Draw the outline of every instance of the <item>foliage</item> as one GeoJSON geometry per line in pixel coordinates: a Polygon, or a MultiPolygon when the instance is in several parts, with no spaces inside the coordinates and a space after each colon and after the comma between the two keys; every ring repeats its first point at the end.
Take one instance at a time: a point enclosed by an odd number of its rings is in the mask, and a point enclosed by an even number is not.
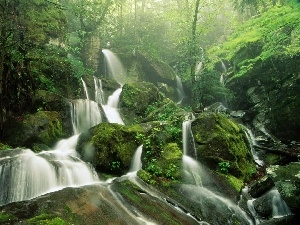
{"type": "Polygon", "coordinates": [[[218,163],[219,171],[222,173],[227,174],[229,171],[230,166],[230,162],[226,161],[223,161],[218,163]]]}
{"type": "Polygon", "coordinates": [[[3,223],[10,223],[14,218],[15,220],[15,216],[13,214],[0,212],[0,221],[1,225],[3,223]]]}
{"type": "Polygon", "coordinates": [[[67,225],[67,223],[62,219],[53,215],[45,214],[47,213],[43,213],[30,219],[28,221],[29,224],[46,225],[67,225]]]}
{"type": "Polygon", "coordinates": [[[222,45],[216,48],[212,48],[210,51],[211,56],[214,55],[215,59],[224,58],[233,63],[234,75],[228,80],[248,74],[254,73],[256,67],[258,68],[270,59],[285,56],[290,56],[299,54],[300,48],[299,40],[300,36],[299,32],[300,26],[300,11],[298,7],[292,5],[290,6],[275,6],[260,16],[245,23],[233,34],[229,40],[222,45]]]}

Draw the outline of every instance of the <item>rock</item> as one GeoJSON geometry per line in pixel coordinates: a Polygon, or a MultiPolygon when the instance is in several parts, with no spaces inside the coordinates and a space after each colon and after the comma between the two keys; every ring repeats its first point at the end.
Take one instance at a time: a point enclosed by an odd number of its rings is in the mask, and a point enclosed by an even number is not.
{"type": "Polygon", "coordinates": [[[198,115],[192,123],[192,129],[197,149],[198,159],[205,164],[211,169],[218,172],[228,173],[244,181],[249,180],[256,171],[256,169],[248,144],[244,131],[239,125],[222,114],[212,113],[207,112],[198,115]]]}
{"type": "Polygon", "coordinates": [[[83,160],[87,162],[91,162],[94,167],[98,170],[102,172],[111,173],[121,175],[128,171],[130,166],[131,160],[134,153],[137,148],[141,143],[136,138],[137,135],[144,132],[141,126],[137,125],[127,126],[116,124],[104,122],[99,124],[92,128],[87,131],[80,134],[76,150],[79,152],[83,160]]]}
{"type": "Polygon", "coordinates": [[[154,197],[133,183],[127,180],[121,181],[116,180],[111,184],[109,189],[106,185],[97,184],[74,188],[66,188],[55,192],[49,193],[31,200],[11,203],[0,207],[0,221],[2,225],[15,224],[72,224],[76,225],[85,224],[95,225],[100,223],[103,224],[115,224],[119,225],[123,224],[138,225],[144,220],[155,223],[172,224],[199,224],[191,216],[178,210],[159,197],[154,197]]]}
{"type": "Polygon", "coordinates": [[[259,197],[253,201],[253,205],[255,210],[258,214],[259,216],[264,218],[268,218],[272,217],[272,203],[273,193],[271,192],[267,192],[269,193],[266,193],[260,197],[259,197]]]}
{"type": "Polygon", "coordinates": [[[58,112],[50,111],[40,111],[34,114],[29,114],[22,118],[11,118],[4,123],[4,129],[5,131],[2,138],[6,143],[14,147],[18,147],[19,146],[31,148],[36,144],[43,144],[49,146],[53,146],[57,141],[65,136],[62,126],[62,120],[61,116],[58,112]]]}
{"type": "Polygon", "coordinates": [[[293,162],[285,166],[281,166],[275,165],[268,168],[267,167],[267,172],[270,177],[273,181],[280,194],[282,198],[292,210],[300,212],[300,163],[298,162],[293,162]]]}
{"type": "Polygon", "coordinates": [[[158,101],[162,100],[162,96],[158,89],[153,85],[155,84],[144,82],[136,82],[138,83],[129,84],[125,84],[123,87],[122,92],[120,96],[119,105],[125,118],[129,123],[133,123],[133,119],[135,118],[144,117],[148,107],[158,101]]]}
{"type": "Polygon", "coordinates": [[[55,111],[59,113],[62,119],[62,123],[63,129],[67,136],[71,135],[73,134],[73,130],[70,118],[71,117],[70,110],[70,103],[68,99],[55,93],[43,90],[37,90],[34,95],[33,97],[33,101],[34,107],[37,111],[55,111]]]}
{"type": "Polygon", "coordinates": [[[279,218],[273,218],[269,220],[261,222],[260,225],[289,225],[293,224],[295,225],[299,224],[300,219],[299,215],[290,215],[288,216],[287,216],[279,218]]]}
{"type": "Polygon", "coordinates": [[[256,198],[262,195],[272,188],[273,186],[274,188],[274,184],[271,178],[267,176],[264,176],[257,181],[253,182],[249,185],[249,193],[252,197],[256,198]]]}

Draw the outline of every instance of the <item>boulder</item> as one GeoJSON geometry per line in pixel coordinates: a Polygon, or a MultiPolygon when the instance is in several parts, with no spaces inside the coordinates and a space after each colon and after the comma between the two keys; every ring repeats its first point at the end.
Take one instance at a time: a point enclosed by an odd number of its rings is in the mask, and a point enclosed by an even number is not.
{"type": "Polygon", "coordinates": [[[282,198],[291,209],[295,211],[300,211],[300,163],[298,162],[293,162],[285,166],[281,166],[275,165],[268,168],[267,167],[267,172],[270,177],[273,181],[280,194],[282,198]]]}
{"type": "Polygon", "coordinates": [[[92,164],[98,171],[120,175],[123,174],[129,170],[132,157],[137,148],[141,143],[136,137],[140,133],[144,132],[141,126],[138,125],[128,126],[104,122],[99,124],[85,132],[81,133],[79,137],[78,143],[76,149],[80,154],[83,160],[92,164]]]}
{"type": "Polygon", "coordinates": [[[134,123],[133,119],[135,118],[144,117],[148,107],[158,101],[162,100],[162,96],[157,87],[154,86],[154,84],[146,82],[136,82],[138,83],[126,84],[124,85],[120,97],[119,105],[122,110],[122,114],[124,115],[125,119],[129,123],[134,123]]]}
{"type": "Polygon", "coordinates": [[[37,111],[55,111],[59,113],[62,119],[62,123],[63,129],[67,136],[69,136],[73,134],[73,130],[70,118],[71,117],[70,108],[70,104],[69,100],[62,96],[52,92],[44,90],[37,90],[34,95],[33,97],[33,101],[34,107],[37,111]]]}
{"type": "Polygon", "coordinates": [[[274,184],[271,178],[267,176],[264,176],[258,180],[253,182],[249,185],[249,193],[252,197],[256,198],[262,195],[268,191],[273,187],[274,187],[274,184]]]}
{"type": "Polygon", "coordinates": [[[252,175],[256,173],[256,168],[249,147],[249,143],[241,126],[222,114],[209,112],[205,112],[196,116],[196,118],[192,123],[192,129],[194,136],[197,152],[198,160],[207,165],[212,170],[226,174],[230,174],[242,181],[248,181],[252,175]]]}
{"type": "Polygon", "coordinates": [[[62,123],[62,119],[61,115],[57,112],[53,111],[39,111],[38,113],[25,115],[23,118],[10,118],[5,122],[3,126],[5,131],[2,137],[2,140],[9,145],[13,147],[17,147],[19,146],[31,148],[37,144],[43,145],[52,146],[61,138],[65,137],[65,133],[63,131],[62,123]]]}

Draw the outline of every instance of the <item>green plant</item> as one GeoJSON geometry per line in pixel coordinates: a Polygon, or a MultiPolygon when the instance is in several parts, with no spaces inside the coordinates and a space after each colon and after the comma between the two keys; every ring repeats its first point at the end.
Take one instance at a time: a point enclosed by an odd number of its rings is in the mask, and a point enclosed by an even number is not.
{"type": "Polygon", "coordinates": [[[153,158],[148,165],[146,169],[146,171],[147,171],[155,175],[156,176],[160,176],[162,174],[162,170],[160,166],[157,163],[157,159],[155,159],[153,158]]]}
{"type": "Polygon", "coordinates": [[[166,174],[165,172],[166,177],[171,179],[174,180],[175,180],[174,173],[175,172],[176,172],[178,168],[175,164],[171,163],[172,164],[169,164],[166,170],[166,174]]]}
{"type": "Polygon", "coordinates": [[[218,168],[221,173],[227,174],[229,171],[230,166],[230,162],[222,161],[224,162],[219,162],[218,165],[219,168],[218,168]]]}
{"type": "Polygon", "coordinates": [[[110,168],[112,171],[120,169],[121,164],[120,161],[113,161],[113,163],[112,161],[110,165],[111,167],[110,168]]]}
{"type": "Polygon", "coordinates": [[[5,214],[4,213],[0,213],[0,222],[1,224],[5,222],[12,221],[15,217],[15,216],[9,213],[5,214]]]}

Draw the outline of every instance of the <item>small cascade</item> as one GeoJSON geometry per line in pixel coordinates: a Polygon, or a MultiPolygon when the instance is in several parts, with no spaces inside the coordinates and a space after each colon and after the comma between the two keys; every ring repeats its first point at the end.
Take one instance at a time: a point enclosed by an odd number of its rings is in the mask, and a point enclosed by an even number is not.
{"type": "Polygon", "coordinates": [[[257,153],[254,148],[255,144],[256,146],[256,141],[254,135],[251,130],[246,127],[244,127],[246,136],[248,140],[250,146],[250,150],[254,160],[257,165],[262,166],[264,165],[264,162],[260,159],[259,158],[259,157],[257,153]]]}
{"type": "Polygon", "coordinates": [[[178,100],[177,104],[181,104],[183,100],[185,97],[185,93],[183,87],[182,82],[179,76],[176,75],[177,89],[178,96],[179,98],[179,102],[178,100]]]}
{"type": "Polygon", "coordinates": [[[94,78],[95,94],[95,101],[99,104],[101,105],[104,104],[104,94],[102,86],[102,81],[99,79],[95,77],[94,78]]]}
{"type": "Polygon", "coordinates": [[[85,94],[86,99],[90,100],[88,99],[90,99],[89,96],[87,88],[85,81],[81,78],[81,79],[83,86],[85,94]]]}
{"type": "Polygon", "coordinates": [[[224,86],[225,85],[224,76],[227,71],[227,69],[223,61],[221,61],[221,65],[223,70],[223,72],[220,77],[220,83],[224,86]]]}
{"type": "Polygon", "coordinates": [[[102,107],[106,116],[108,121],[111,123],[116,123],[124,125],[124,123],[118,111],[118,109],[119,97],[122,91],[122,88],[118,88],[110,97],[109,95],[108,101],[106,105],[102,105],[102,107]]]}
{"type": "Polygon", "coordinates": [[[291,211],[288,206],[283,200],[280,195],[280,194],[277,189],[274,189],[270,191],[272,194],[273,195],[272,200],[272,217],[274,218],[278,218],[293,214],[291,212],[291,211]]]}
{"type": "Polygon", "coordinates": [[[135,172],[141,169],[142,167],[141,154],[142,156],[143,145],[140,145],[137,149],[134,155],[133,156],[131,163],[131,166],[129,172],[135,172]]]}
{"type": "Polygon", "coordinates": [[[194,158],[190,157],[191,153],[196,156],[196,149],[194,139],[191,128],[191,124],[194,119],[194,115],[191,116],[187,116],[182,126],[183,132],[182,140],[183,142],[183,156],[182,160],[183,166],[183,179],[188,184],[181,185],[181,189],[191,201],[197,202],[201,207],[201,211],[205,214],[210,214],[209,209],[204,205],[214,205],[215,213],[222,212],[222,214],[227,214],[228,218],[228,224],[232,224],[236,217],[248,224],[252,225],[253,223],[252,219],[236,204],[228,199],[224,197],[214,190],[214,186],[219,184],[214,181],[214,178],[210,176],[210,172],[196,160],[194,158]]]}
{"type": "Polygon", "coordinates": [[[195,157],[197,160],[197,157],[195,145],[194,138],[191,128],[191,124],[194,119],[194,115],[191,115],[191,120],[188,115],[187,117],[186,115],[186,120],[183,122],[182,127],[182,131],[183,149],[183,154],[186,155],[191,155],[195,157]]]}
{"type": "MultiPolygon", "coordinates": [[[[1,190],[0,195],[0,205],[6,204],[12,202],[31,199],[46,193],[56,191],[68,186],[80,186],[94,183],[99,181],[98,177],[95,171],[78,157],[75,150],[76,142],[77,144],[78,134],[68,139],[60,141],[54,150],[50,151],[44,151],[37,154],[28,149],[21,150],[18,154],[6,157],[0,159],[0,186],[1,190]]],[[[8,150],[13,152],[14,150],[8,150]]]]}
{"type": "Polygon", "coordinates": [[[201,175],[202,171],[201,170],[200,164],[194,158],[198,158],[197,157],[196,151],[193,134],[191,128],[191,124],[195,116],[191,115],[192,119],[189,118],[189,116],[186,116],[186,120],[183,122],[182,127],[182,131],[183,153],[183,159],[182,157],[183,168],[184,180],[189,183],[192,183],[198,186],[202,186],[201,175]],[[192,159],[191,155],[195,157],[192,159]]]}
{"type": "Polygon", "coordinates": [[[79,100],[74,100],[70,102],[71,108],[71,117],[73,128],[74,134],[78,134],[102,122],[101,112],[97,103],[93,101],[91,101],[87,99],[77,99],[79,100]]]}
{"type": "Polygon", "coordinates": [[[121,62],[119,58],[111,51],[107,49],[103,49],[102,51],[104,55],[106,62],[107,68],[110,76],[116,80],[121,85],[125,83],[126,73],[124,67],[121,62]]]}

